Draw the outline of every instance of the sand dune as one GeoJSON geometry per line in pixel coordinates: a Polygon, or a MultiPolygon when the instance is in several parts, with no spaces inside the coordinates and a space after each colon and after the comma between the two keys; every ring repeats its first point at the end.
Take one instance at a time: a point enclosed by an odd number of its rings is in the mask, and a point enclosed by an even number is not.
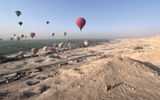
{"type": "Polygon", "coordinates": [[[42,55],[37,57],[31,58],[0,64],[0,99],[9,100],[120,100],[138,100],[142,99],[147,100],[159,100],[160,94],[160,55],[160,44],[156,44],[160,42],[160,37],[156,37],[141,39],[127,39],[115,40],[92,47],[75,49],[57,53],[58,54],[42,55]]]}

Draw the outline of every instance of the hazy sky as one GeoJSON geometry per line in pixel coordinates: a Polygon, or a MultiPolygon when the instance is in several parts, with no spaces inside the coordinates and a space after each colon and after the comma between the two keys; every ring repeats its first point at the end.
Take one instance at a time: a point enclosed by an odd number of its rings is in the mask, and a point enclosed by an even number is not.
{"type": "Polygon", "coordinates": [[[66,38],[105,38],[138,37],[149,36],[153,35],[160,34],[160,0],[0,0],[0,38],[5,39],[10,38],[15,33],[19,35],[23,33],[29,34],[31,31],[36,33],[36,39],[41,38],[52,38],[51,33],[55,32],[55,38],[64,38],[62,32],[66,31],[68,33],[66,38]],[[75,23],[76,17],[84,17],[87,22],[82,32],[81,33],[75,23]],[[19,10],[23,13],[19,18],[15,15],[15,10],[19,10]],[[17,25],[19,21],[23,21],[24,24],[21,26],[17,25]],[[50,20],[50,24],[48,25],[45,24],[46,20],[50,20]]]}

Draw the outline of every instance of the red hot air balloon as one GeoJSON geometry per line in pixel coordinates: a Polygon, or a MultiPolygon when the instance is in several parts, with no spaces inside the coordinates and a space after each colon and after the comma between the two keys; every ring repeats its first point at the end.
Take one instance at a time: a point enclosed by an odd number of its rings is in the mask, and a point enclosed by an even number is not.
{"type": "Polygon", "coordinates": [[[31,38],[34,38],[35,34],[33,31],[32,33],[30,33],[31,38]]]}
{"type": "Polygon", "coordinates": [[[81,31],[82,29],[86,23],[86,22],[85,18],[80,17],[76,19],[76,23],[77,25],[80,29],[81,31]]]}

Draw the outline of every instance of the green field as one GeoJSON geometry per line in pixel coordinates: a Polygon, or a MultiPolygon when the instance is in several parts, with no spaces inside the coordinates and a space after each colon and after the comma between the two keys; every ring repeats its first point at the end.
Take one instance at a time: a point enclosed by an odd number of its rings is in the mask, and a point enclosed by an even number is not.
{"type": "MultiPolygon", "coordinates": [[[[21,51],[29,51],[33,48],[42,48],[44,46],[54,46],[52,45],[56,43],[57,44],[61,42],[65,42],[64,43],[66,46],[69,42],[74,45],[78,46],[83,47],[83,41],[85,40],[24,40],[22,41],[0,41],[0,55],[4,55],[14,53],[21,51]]],[[[89,40],[91,45],[95,45],[99,43],[100,42],[109,41],[107,40],[89,40]]]]}

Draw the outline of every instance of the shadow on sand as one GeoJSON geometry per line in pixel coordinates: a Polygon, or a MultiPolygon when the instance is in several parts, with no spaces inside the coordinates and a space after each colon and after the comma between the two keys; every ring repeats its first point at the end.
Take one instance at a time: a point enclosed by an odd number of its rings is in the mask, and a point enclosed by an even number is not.
{"type": "Polygon", "coordinates": [[[160,74],[160,68],[157,66],[149,62],[144,62],[137,60],[129,58],[131,59],[131,60],[145,65],[147,67],[157,72],[158,74],[159,76],[160,74]]]}

